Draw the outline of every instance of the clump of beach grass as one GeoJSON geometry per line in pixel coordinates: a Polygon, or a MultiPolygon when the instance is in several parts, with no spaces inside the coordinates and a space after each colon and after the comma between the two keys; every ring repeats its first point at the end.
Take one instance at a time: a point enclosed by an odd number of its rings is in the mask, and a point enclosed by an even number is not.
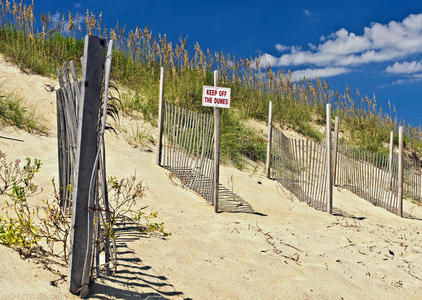
{"type": "Polygon", "coordinates": [[[47,134],[48,130],[46,126],[40,117],[36,114],[35,109],[31,109],[26,106],[23,98],[13,94],[4,94],[0,92],[0,124],[5,125],[13,126],[26,131],[30,133],[43,134],[47,134]]]}

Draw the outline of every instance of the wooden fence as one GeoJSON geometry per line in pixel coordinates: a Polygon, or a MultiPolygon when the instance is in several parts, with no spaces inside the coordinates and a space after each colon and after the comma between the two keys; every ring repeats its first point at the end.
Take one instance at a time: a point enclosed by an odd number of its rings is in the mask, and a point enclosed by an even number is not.
{"type": "Polygon", "coordinates": [[[327,210],[327,149],[326,143],[318,143],[311,141],[300,139],[288,138],[279,130],[273,127],[272,129],[271,160],[269,177],[280,182],[283,186],[291,192],[300,200],[319,210],[327,210]]]}
{"type": "Polygon", "coordinates": [[[68,64],[64,62],[62,70],[58,69],[57,71],[60,87],[56,92],[57,124],[58,152],[59,178],[59,191],[61,203],[61,207],[66,210],[72,198],[72,193],[71,191],[75,181],[75,170],[76,150],[78,123],[78,107],[81,84],[77,77],[73,61],[69,63],[72,76],[72,81],[70,80],[68,64]]]}
{"type": "Polygon", "coordinates": [[[334,185],[348,189],[365,199],[376,205],[403,216],[403,191],[407,195],[417,199],[421,199],[422,189],[421,163],[418,159],[408,160],[403,160],[403,128],[399,126],[399,148],[398,153],[393,153],[393,131],[390,135],[390,150],[389,155],[356,149],[345,144],[338,144],[339,118],[335,117],[335,125],[334,144],[331,143],[331,106],[327,104],[326,141],[319,143],[307,140],[288,138],[279,130],[272,126],[272,105],[270,101],[269,107],[267,150],[266,173],[267,177],[278,181],[291,192],[301,201],[308,203],[312,207],[332,213],[332,189],[334,185]]]}
{"type": "Polygon", "coordinates": [[[415,200],[420,201],[422,200],[422,164],[421,160],[417,157],[410,157],[412,158],[407,158],[403,160],[404,178],[404,195],[415,200]]]}
{"type": "Polygon", "coordinates": [[[72,79],[70,80],[68,64],[63,63],[63,68],[58,70],[60,88],[57,92],[57,125],[60,197],[63,210],[71,209],[72,218],[71,223],[68,282],[70,291],[75,294],[79,294],[84,297],[88,295],[90,282],[104,270],[107,275],[110,271],[110,263],[116,268],[116,245],[114,239],[110,242],[110,214],[107,190],[106,177],[104,133],[106,124],[108,92],[113,42],[109,42],[106,59],[106,40],[93,36],[86,36],[85,40],[84,55],[81,60],[82,64],[82,81],[78,80],[77,75],[73,62],[69,63],[72,79]],[[100,263],[101,252],[103,252],[105,261],[100,263]]]}
{"type": "Polygon", "coordinates": [[[159,164],[165,168],[169,169],[176,177],[180,179],[183,185],[197,192],[213,205],[214,187],[213,181],[214,175],[214,135],[213,131],[214,125],[214,120],[213,115],[194,112],[166,101],[164,101],[164,109],[162,151],[159,164]]]}
{"type": "Polygon", "coordinates": [[[398,155],[393,155],[391,166],[389,163],[389,155],[357,149],[345,144],[339,144],[337,156],[337,173],[335,181],[335,185],[345,188],[367,200],[373,204],[384,208],[394,213],[398,213],[398,207],[399,203],[398,198],[398,155]]]}

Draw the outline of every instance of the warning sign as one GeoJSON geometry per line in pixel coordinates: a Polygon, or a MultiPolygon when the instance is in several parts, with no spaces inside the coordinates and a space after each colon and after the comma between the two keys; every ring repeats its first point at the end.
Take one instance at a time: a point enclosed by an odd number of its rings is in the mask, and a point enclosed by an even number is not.
{"type": "Polygon", "coordinates": [[[230,108],[230,96],[231,90],[230,88],[218,87],[207,86],[203,86],[202,103],[203,106],[205,106],[223,108],[230,108]]]}

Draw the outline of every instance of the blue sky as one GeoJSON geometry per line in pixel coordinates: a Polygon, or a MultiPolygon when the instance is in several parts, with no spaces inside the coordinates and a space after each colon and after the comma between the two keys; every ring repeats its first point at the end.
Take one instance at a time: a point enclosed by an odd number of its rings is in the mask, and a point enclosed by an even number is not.
{"type": "Polygon", "coordinates": [[[69,1],[34,0],[37,11],[61,12],[66,11],[78,12],[83,15],[87,8],[96,13],[103,12],[104,19],[108,26],[114,26],[116,20],[130,28],[147,25],[155,34],[166,33],[169,41],[176,41],[180,37],[187,37],[191,47],[197,40],[203,49],[228,52],[239,57],[260,57],[263,64],[269,63],[275,68],[291,69],[295,78],[319,76],[328,80],[331,87],[343,93],[347,84],[353,92],[358,88],[362,94],[371,97],[375,93],[378,102],[386,108],[388,99],[397,108],[400,118],[415,125],[422,125],[422,1],[407,0],[397,1],[388,0],[308,1],[165,1],[158,0],[142,1],[121,0],[117,1],[105,0],[69,1]]]}

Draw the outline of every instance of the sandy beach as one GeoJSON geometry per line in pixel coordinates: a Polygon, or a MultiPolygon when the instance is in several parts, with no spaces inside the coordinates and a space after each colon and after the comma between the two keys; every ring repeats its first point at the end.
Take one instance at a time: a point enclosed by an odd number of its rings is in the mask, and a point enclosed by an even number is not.
{"type": "MultiPolygon", "coordinates": [[[[136,174],[146,188],[144,197],[136,204],[140,208],[148,205],[147,211],[155,210],[171,236],[166,239],[155,237],[146,238],[134,231],[120,230],[117,237],[119,265],[117,273],[107,278],[101,278],[92,286],[91,295],[92,299],[136,299],[157,296],[172,299],[414,299],[420,299],[422,292],[422,207],[407,201],[403,204],[406,218],[401,218],[343,189],[334,188],[334,215],[318,211],[299,201],[278,183],[265,178],[262,167],[241,171],[229,166],[222,166],[220,182],[226,191],[221,200],[221,213],[215,214],[211,205],[194,192],[185,188],[164,169],[155,164],[155,152],[131,147],[122,134],[107,133],[106,137],[107,169],[108,176],[127,177],[136,174]]],[[[25,140],[22,142],[0,139],[0,150],[7,154],[9,161],[14,159],[39,158],[43,164],[34,180],[43,190],[31,200],[37,205],[52,194],[51,180],[58,177],[57,162],[56,114],[55,93],[47,90],[45,84],[59,86],[53,79],[26,74],[0,56],[0,90],[4,93],[13,93],[26,99],[29,106],[34,105],[50,130],[48,136],[33,135],[10,127],[0,128],[0,135],[25,140]]],[[[21,260],[18,253],[4,246],[0,246],[0,299],[78,299],[69,293],[65,283],[56,287],[49,284],[56,277],[29,259],[21,260]]],[[[137,122],[122,116],[122,125],[131,126],[137,122]]]]}

